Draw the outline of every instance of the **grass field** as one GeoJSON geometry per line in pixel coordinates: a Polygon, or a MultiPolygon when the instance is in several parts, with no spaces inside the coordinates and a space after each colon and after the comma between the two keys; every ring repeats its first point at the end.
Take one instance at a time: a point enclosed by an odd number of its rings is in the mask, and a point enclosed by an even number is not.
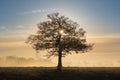
{"type": "Polygon", "coordinates": [[[60,72],[56,71],[56,68],[50,67],[1,67],[0,70],[0,80],[120,80],[120,68],[116,67],[117,68],[113,67],[115,68],[111,67],[83,67],[77,68],[79,67],[69,68],[67,67],[63,68],[62,72],[60,72]]]}

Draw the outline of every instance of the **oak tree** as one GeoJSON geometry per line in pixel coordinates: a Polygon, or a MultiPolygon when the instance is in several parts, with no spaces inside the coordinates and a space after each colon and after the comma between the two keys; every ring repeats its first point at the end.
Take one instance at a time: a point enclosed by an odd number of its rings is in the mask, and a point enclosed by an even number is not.
{"type": "Polygon", "coordinates": [[[45,50],[45,48],[48,52],[48,53],[47,57],[56,56],[58,56],[58,61],[57,70],[61,71],[62,69],[62,57],[64,57],[69,54],[78,53],[83,53],[88,51],[92,49],[92,44],[88,44],[86,41],[86,37],[85,35],[86,31],[84,31],[84,29],[80,27],[80,25],[73,21],[69,19],[69,18],[62,15],[59,15],[59,13],[51,13],[53,14],[48,14],[47,17],[48,17],[48,21],[44,21],[39,23],[37,26],[38,26],[38,30],[36,34],[34,35],[30,35],[27,40],[27,42],[31,44],[33,48],[37,51],[41,50],[45,50]]]}

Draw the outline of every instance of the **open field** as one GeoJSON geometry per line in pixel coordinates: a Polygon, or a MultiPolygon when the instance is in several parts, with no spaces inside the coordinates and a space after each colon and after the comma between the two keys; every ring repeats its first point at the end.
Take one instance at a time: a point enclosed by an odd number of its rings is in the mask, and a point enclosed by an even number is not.
{"type": "Polygon", "coordinates": [[[51,67],[47,68],[49,67],[1,67],[0,70],[0,80],[120,80],[120,68],[118,67],[105,67],[107,68],[103,67],[83,67],[77,68],[79,67],[70,68],[66,67],[62,69],[64,70],[61,72],[56,71],[56,68],[51,67]]]}

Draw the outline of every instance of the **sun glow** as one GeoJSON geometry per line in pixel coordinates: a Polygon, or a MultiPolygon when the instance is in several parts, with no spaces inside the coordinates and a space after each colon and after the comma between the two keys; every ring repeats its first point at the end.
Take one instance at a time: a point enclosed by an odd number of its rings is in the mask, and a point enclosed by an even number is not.
{"type": "Polygon", "coordinates": [[[62,30],[60,30],[60,34],[63,35],[64,33],[64,31],[62,30]]]}

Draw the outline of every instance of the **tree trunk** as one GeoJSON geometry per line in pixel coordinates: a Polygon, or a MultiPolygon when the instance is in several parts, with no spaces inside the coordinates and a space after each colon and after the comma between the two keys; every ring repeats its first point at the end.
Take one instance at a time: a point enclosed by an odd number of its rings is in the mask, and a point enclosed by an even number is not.
{"type": "Polygon", "coordinates": [[[61,49],[58,54],[58,61],[57,70],[60,71],[62,70],[62,54],[61,49]]]}
{"type": "Polygon", "coordinates": [[[59,35],[58,42],[59,46],[58,57],[58,61],[57,70],[60,71],[62,70],[62,53],[61,40],[61,35],[59,35]]]}

